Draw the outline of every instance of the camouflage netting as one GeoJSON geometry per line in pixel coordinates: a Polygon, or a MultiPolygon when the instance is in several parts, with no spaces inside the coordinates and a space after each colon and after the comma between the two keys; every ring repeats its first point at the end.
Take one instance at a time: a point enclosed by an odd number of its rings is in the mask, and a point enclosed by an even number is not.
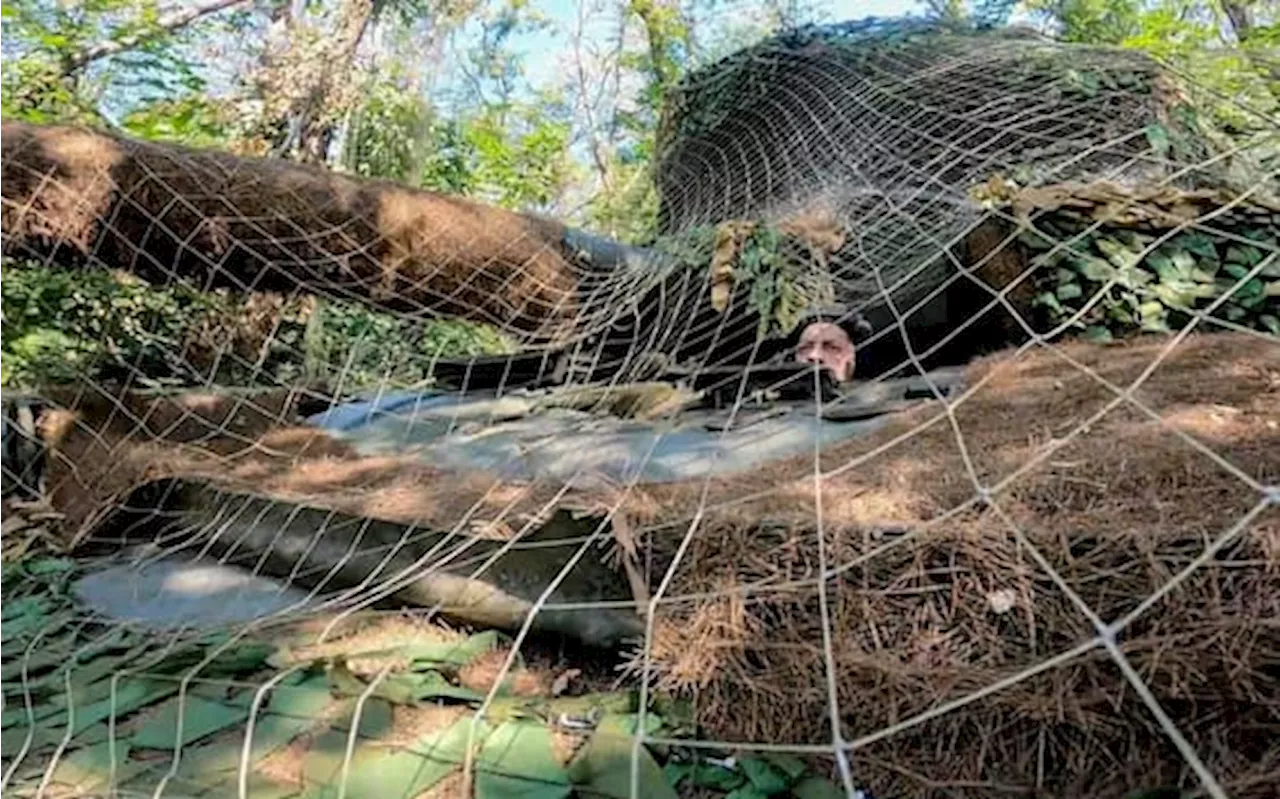
{"type": "Polygon", "coordinates": [[[853,798],[1120,797],[1154,789],[1213,799],[1274,796],[1280,758],[1280,310],[1280,205],[1276,199],[1274,119],[1226,135],[1207,124],[1191,88],[1136,54],[1059,46],[1018,34],[963,34],[914,24],[816,28],[766,42],[692,75],[674,95],[661,137],[662,235],[643,253],[528,215],[314,169],[62,128],[5,123],[3,147],[4,340],[3,707],[0,789],[18,796],[343,797],[853,798]],[[818,309],[822,319],[868,317],[853,383],[837,386],[786,343],[818,309]],[[419,331],[433,317],[461,318],[502,330],[486,356],[439,357],[448,337],[419,331]],[[664,482],[612,467],[629,434],[645,444],[638,461],[684,458],[695,466],[664,482]],[[789,444],[785,455],[752,456],[763,429],[789,444]],[[514,448],[487,449],[507,425],[526,425],[514,448]],[[533,469],[555,456],[567,471],[533,469]]]}
{"type": "Polygon", "coordinates": [[[666,109],[659,144],[660,227],[668,234],[727,219],[823,219],[844,229],[848,236],[832,261],[841,300],[857,308],[883,306],[886,289],[900,309],[909,308],[950,276],[966,258],[962,244],[992,214],[972,201],[971,190],[998,175],[1023,187],[1107,180],[1126,186],[1188,188],[1249,186],[1254,198],[1275,203],[1278,132],[1273,121],[1254,115],[1249,119],[1272,135],[1244,148],[1214,130],[1202,95],[1192,95],[1187,84],[1141,53],[1063,46],[1018,30],[963,33],[925,22],[871,21],[802,29],[761,43],[693,73],[678,86],[666,109]]]}

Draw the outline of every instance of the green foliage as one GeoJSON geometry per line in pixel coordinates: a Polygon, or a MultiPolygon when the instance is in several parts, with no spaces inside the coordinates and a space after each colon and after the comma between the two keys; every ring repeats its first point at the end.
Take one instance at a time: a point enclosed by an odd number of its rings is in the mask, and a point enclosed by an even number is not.
{"type": "Polygon", "coordinates": [[[679,79],[683,67],[688,61],[690,42],[690,30],[679,4],[654,0],[628,0],[627,11],[640,20],[643,26],[648,48],[645,54],[628,53],[623,56],[623,65],[646,72],[649,78],[640,94],[640,104],[655,115],[661,107],[666,93],[679,79]]]}
{"type": "MultiPolygon", "coordinates": [[[[731,268],[734,292],[746,296],[748,309],[759,316],[760,333],[776,332],[785,335],[794,330],[803,312],[809,308],[834,302],[834,290],[829,274],[814,260],[810,248],[795,237],[786,235],[770,225],[754,223],[726,262],[731,268]]],[[[724,256],[717,252],[718,226],[697,226],[675,235],[659,238],[653,246],[681,268],[695,269],[700,276],[716,271],[712,261],[724,256]]]]}
{"type": "Polygon", "coordinates": [[[539,106],[530,104],[491,106],[464,123],[462,141],[472,166],[472,193],[495,204],[516,209],[540,209],[549,207],[560,196],[569,180],[572,169],[567,150],[571,134],[570,124],[556,119],[539,106]]]}
{"type": "Polygon", "coordinates": [[[324,302],[316,317],[305,300],[278,302],[265,317],[259,307],[223,293],[201,293],[182,285],[155,287],[132,278],[99,270],[67,271],[5,263],[0,288],[2,385],[36,385],[82,378],[117,381],[131,380],[140,385],[220,383],[234,385],[273,385],[303,378],[340,383],[347,388],[418,383],[430,378],[433,363],[437,358],[489,354],[509,350],[509,345],[491,328],[459,321],[411,322],[352,303],[324,302]]]}
{"type": "Polygon", "coordinates": [[[79,81],[65,75],[54,60],[42,55],[31,56],[0,62],[0,117],[41,124],[95,124],[101,121],[95,102],[79,81]]]}
{"type": "Polygon", "coordinates": [[[357,114],[344,156],[347,169],[365,177],[388,179],[447,194],[467,196],[516,210],[545,210],[555,206],[576,177],[569,149],[572,127],[551,96],[540,102],[500,102],[483,104],[478,110],[451,118],[439,117],[425,101],[392,82],[377,83],[357,114]]]}
{"type": "MultiPolygon", "coordinates": [[[[587,196],[574,146],[580,122],[560,86],[530,93],[524,85],[521,58],[511,46],[514,37],[547,27],[547,22],[527,1],[431,4],[412,0],[377,5],[377,19],[391,48],[411,47],[427,21],[428,40],[447,37],[470,23],[480,22],[479,42],[464,51],[467,75],[477,92],[452,105],[427,101],[421,78],[401,63],[378,56],[366,76],[353,81],[358,100],[342,127],[339,163],[348,172],[465,196],[515,209],[564,214],[571,198],[587,220],[636,241],[652,234],[658,204],[648,175],[656,113],[665,87],[675,80],[688,56],[688,27],[676,4],[655,0],[623,5],[618,11],[643,27],[645,46],[624,48],[619,69],[642,75],[638,112],[617,112],[606,123],[623,133],[602,157],[611,176],[587,196]]],[[[17,0],[4,6],[7,47],[2,71],[4,117],[42,123],[84,123],[106,128],[113,119],[126,133],[146,139],[261,153],[278,133],[279,86],[258,80],[265,56],[261,47],[239,41],[268,22],[266,8],[249,3],[176,25],[162,0],[100,0],[71,4],[53,0],[17,0]],[[240,77],[216,80],[223,63],[198,64],[196,45],[248,67],[240,77]]],[[[310,28],[286,15],[281,32],[292,40],[307,37],[310,28]]]]}
{"type": "Polygon", "coordinates": [[[608,113],[601,119],[586,121],[601,129],[588,132],[594,169],[598,184],[583,209],[582,218],[592,228],[629,244],[650,243],[657,233],[659,199],[654,177],[658,132],[669,96],[694,58],[693,26],[685,5],[667,0],[625,0],[618,6],[624,28],[638,23],[639,45],[634,47],[621,43],[616,53],[616,76],[626,76],[639,88],[631,98],[613,97],[606,106],[608,113]]]}
{"type": "MultiPolygon", "coordinates": [[[[387,314],[372,311],[359,304],[326,300],[317,307],[318,321],[302,348],[305,352],[305,370],[309,376],[331,384],[340,381],[344,387],[416,384],[430,379],[434,362],[440,358],[495,354],[512,351],[511,345],[492,328],[459,320],[412,322],[387,314]]],[[[277,333],[291,341],[300,341],[306,336],[305,321],[277,333]]],[[[283,369],[280,380],[294,379],[299,362],[296,358],[283,369]]]]}
{"type": "Polygon", "coordinates": [[[806,302],[790,261],[782,256],[780,249],[781,237],[775,230],[762,226],[754,230],[745,243],[735,268],[735,280],[743,282],[750,286],[750,305],[761,317],[762,334],[775,325],[784,333],[789,333],[796,325],[799,313],[804,309],[806,302]]]}
{"type": "Polygon", "coordinates": [[[1143,4],[1132,0],[1026,0],[1025,4],[1028,10],[1053,17],[1062,27],[1061,37],[1064,41],[1093,44],[1120,44],[1128,37],[1142,28],[1143,4]]]}
{"type": "Polygon", "coordinates": [[[6,44],[12,47],[0,67],[4,92],[3,116],[38,123],[102,123],[105,118],[98,107],[108,91],[126,93],[146,102],[204,89],[204,82],[192,61],[181,53],[189,31],[163,20],[157,0],[86,0],[72,4],[53,0],[17,0],[4,5],[6,44]]]}
{"type": "Polygon", "coordinates": [[[102,271],[73,272],[38,268],[22,268],[5,264],[0,282],[0,313],[3,317],[0,339],[3,356],[3,385],[66,381],[85,374],[126,378],[136,369],[145,374],[171,374],[175,368],[169,359],[179,353],[185,327],[190,321],[214,310],[213,301],[179,289],[152,289],[137,281],[124,279],[102,271]]]}
{"type": "MultiPolygon", "coordinates": [[[[430,111],[424,99],[395,82],[381,81],[375,84],[356,115],[350,141],[345,148],[344,159],[347,169],[362,176],[412,183],[429,173],[423,168],[427,146],[434,129],[430,122],[430,111]]],[[[449,191],[461,194],[466,184],[460,181],[452,184],[447,177],[443,182],[449,191]]]]}
{"type": "Polygon", "coordinates": [[[172,142],[189,146],[212,148],[222,146],[234,135],[234,116],[228,104],[216,101],[202,94],[192,93],[171,99],[161,99],[141,104],[130,111],[121,121],[121,126],[128,134],[147,140],[172,142]]]}
{"type": "Polygon", "coordinates": [[[1280,224],[1260,221],[1231,237],[1184,231],[1158,244],[1154,233],[1108,229],[1086,234],[1080,220],[1058,214],[1042,220],[1019,236],[1023,243],[1046,260],[1037,275],[1035,304],[1055,326],[1068,320],[1090,340],[1103,342],[1136,332],[1162,333],[1185,325],[1197,311],[1204,311],[1222,299],[1212,312],[1215,317],[1280,336],[1280,258],[1273,254],[1280,238],[1280,224]],[[1073,242],[1067,247],[1051,248],[1051,240],[1073,242]]]}
{"type": "Polygon", "coordinates": [[[642,154],[623,153],[607,165],[607,188],[594,196],[585,209],[584,217],[589,227],[620,241],[631,244],[646,244],[652,241],[657,233],[659,201],[658,193],[652,178],[652,169],[650,161],[651,147],[646,147],[642,154]]]}
{"type": "Polygon", "coordinates": [[[1083,44],[1115,46],[1145,52],[1168,64],[1211,91],[1199,101],[1208,106],[1217,123],[1234,133],[1263,127],[1280,112],[1280,65],[1274,56],[1280,43],[1280,20],[1273,5],[1244,1],[1233,5],[1249,10],[1250,24],[1244,27],[1228,21],[1227,4],[1216,0],[1025,0],[1025,7],[1037,17],[1053,24],[1064,41],[1083,44]]]}
{"type": "Polygon", "coordinates": [[[664,778],[673,787],[689,786],[714,795],[723,793],[724,799],[766,799],[770,797],[794,797],[798,799],[809,797],[842,797],[845,793],[831,782],[811,773],[805,763],[792,755],[780,753],[770,753],[759,757],[749,756],[730,761],[716,763],[696,760],[681,762],[669,762],[663,769],[664,778]]]}

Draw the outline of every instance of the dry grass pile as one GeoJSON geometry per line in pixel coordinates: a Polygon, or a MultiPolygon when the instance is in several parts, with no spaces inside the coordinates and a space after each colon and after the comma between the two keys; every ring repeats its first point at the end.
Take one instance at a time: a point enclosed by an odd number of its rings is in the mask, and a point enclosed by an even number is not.
{"type": "MultiPolygon", "coordinates": [[[[826,744],[833,740],[818,581],[825,554],[831,642],[841,737],[852,744],[856,777],[880,796],[1120,796],[1137,787],[1199,784],[1155,717],[1102,646],[1088,644],[1098,633],[1075,596],[1105,623],[1122,622],[1117,645],[1141,681],[1232,796],[1273,796],[1280,760],[1280,514],[1259,489],[1280,482],[1280,347],[1260,336],[1190,336],[1132,394],[1162,422],[1123,401],[1082,367],[1122,389],[1137,381],[1168,341],[1109,348],[1074,345],[975,363],[971,394],[956,404],[951,420],[937,405],[919,408],[873,438],[823,453],[821,525],[816,525],[812,459],[714,487],[656,621],[654,677],[659,687],[692,695],[703,732],[721,741],[826,744]],[[977,501],[976,483],[991,490],[991,503],[977,501]],[[1181,578],[1213,546],[1208,562],[1181,578]]],[[[689,529],[687,524],[669,526],[653,540],[669,555],[689,529]]],[[[691,503],[698,486],[688,486],[661,505],[691,503]]]]}
{"type": "Polygon", "coordinates": [[[79,129],[6,122],[3,127],[3,221],[5,255],[58,262],[119,265],[160,286],[181,278],[197,286],[289,292],[301,287],[341,299],[358,299],[390,311],[451,315],[491,323],[510,330],[551,335],[575,318],[578,274],[563,248],[564,228],[558,223],[396,185],[348,178],[278,160],[256,159],[121,138],[79,129]]]}

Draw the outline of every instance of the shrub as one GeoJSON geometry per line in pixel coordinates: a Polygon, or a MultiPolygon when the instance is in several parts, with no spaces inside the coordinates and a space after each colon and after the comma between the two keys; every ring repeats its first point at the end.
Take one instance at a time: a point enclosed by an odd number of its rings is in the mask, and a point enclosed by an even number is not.
{"type": "Polygon", "coordinates": [[[145,386],[225,384],[250,386],[294,383],[301,379],[338,384],[351,389],[381,384],[404,385],[429,380],[435,359],[503,352],[511,348],[499,333],[483,325],[453,320],[417,322],[374,311],[355,303],[261,295],[244,298],[222,292],[199,292],[185,285],[153,286],[128,275],[97,270],[69,271],[6,261],[1,284],[0,381],[4,386],[58,383],[80,378],[145,386]]]}

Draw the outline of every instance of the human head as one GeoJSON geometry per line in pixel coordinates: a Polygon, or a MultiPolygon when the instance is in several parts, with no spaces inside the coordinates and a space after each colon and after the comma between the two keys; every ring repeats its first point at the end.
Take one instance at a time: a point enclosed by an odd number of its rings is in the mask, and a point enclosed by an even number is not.
{"type": "Polygon", "coordinates": [[[855,350],[852,340],[843,328],[831,322],[825,321],[815,321],[806,326],[801,333],[796,350],[796,359],[801,363],[819,364],[830,372],[833,378],[840,383],[849,382],[853,377],[855,361],[855,350]]]}

